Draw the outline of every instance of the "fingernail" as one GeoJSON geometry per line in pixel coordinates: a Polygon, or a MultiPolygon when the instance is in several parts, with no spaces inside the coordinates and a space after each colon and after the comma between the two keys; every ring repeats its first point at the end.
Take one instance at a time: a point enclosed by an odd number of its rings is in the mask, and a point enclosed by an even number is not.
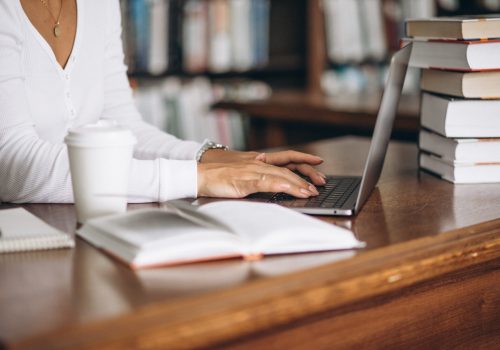
{"type": "Polygon", "coordinates": [[[325,179],[328,177],[324,174],[325,173],[320,172],[318,172],[319,175],[325,179]]]}
{"type": "Polygon", "coordinates": [[[320,181],[324,186],[326,183],[326,182],[325,178],[321,178],[320,181]]]}
{"type": "Polygon", "coordinates": [[[310,192],[312,192],[314,194],[319,194],[319,193],[315,187],[314,185],[310,184],[308,188],[309,188],[310,192]]]}
{"type": "Polygon", "coordinates": [[[310,191],[309,191],[305,189],[301,188],[300,191],[302,194],[309,196],[311,196],[311,195],[310,191]]]}
{"type": "Polygon", "coordinates": [[[265,159],[265,153],[262,153],[258,155],[255,159],[260,161],[264,161],[265,159]]]}
{"type": "Polygon", "coordinates": [[[283,190],[288,190],[290,188],[290,184],[284,183],[283,183],[279,185],[280,189],[283,190]]]}

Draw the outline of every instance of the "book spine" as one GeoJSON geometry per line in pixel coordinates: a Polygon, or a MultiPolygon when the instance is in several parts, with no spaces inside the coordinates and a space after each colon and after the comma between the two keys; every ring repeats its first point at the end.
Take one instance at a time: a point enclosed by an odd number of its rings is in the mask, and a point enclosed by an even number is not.
{"type": "Polygon", "coordinates": [[[150,34],[149,51],[148,72],[154,75],[157,75],[165,72],[168,67],[168,43],[166,39],[168,36],[168,16],[169,12],[168,5],[168,0],[149,0],[149,16],[150,34]]]}
{"type": "Polygon", "coordinates": [[[146,0],[131,0],[132,12],[132,17],[134,20],[134,31],[135,67],[138,71],[146,72],[148,68],[148,64],[149,56],[148,58],[150,37],[149,14],[149,9],[146,0]]]}
{"type": "Polygon", "coordinates": [[[228,0],[212,0],[209,4],[210,39],[210,46],[209,67],[214,72],[225,72],[230,70],[231,66],[231,42],[229,28],[229,5],[228,0]]]}
{"type": "Polygon", "coordinates": [[[192,73],[198,73],[203,72],[207,69],[208,51],[208,7],[206,1],[190,0],[185,5],[184,9],[183,26],[183,66],[186,71],[192,73]]]}
{"type": "Polygon", "coordinates": [[[265,66],[268,62],[269,50],[269,44],[270,30],[269,26],[270,12],[270,0],[253,0],[251,3],[252,8],[251,12],[252,16],[252,28],[254,28],[253,37],[252,50],[254,54],[254,58],[253,60],[254,66],[259,67],[265,66]]]}
{"type": "Polygon", "coordinates": [[[381,61],[385,59],[387,55],[387,47],[383,24],[382,5],[381,0],[369,0],[360,2],[360,11],[363,43],[366,51],[366,58],[367,58],[377,61],[381,61]]]}
{"type": "Polygon", "coordinates": [[[175,72],[180,71],[182,68],[183,56],[182,58],[183,50],[183,28],[182,24],[183,4],[183,0],[170,0],[169,7],[169,25],[168,48],[169,56],[168,60],[169,64],[169,70],[175,72]]]}
{"type": "Polygon", "coordinates": [[[230,24],[231,50],[231,68],[238,71],[244,71],[249,69],[253,66],[252,55],[253,32],[251,26],[251,5],[250,0],[231,0],[229,3],[230,24]]]}
{"type": "Polygon", "coordinates": [[[365,57],[365,51],[362,43],[363,39],[360,18],[359,0],[324,0],[326,31],[328,57],[333,62],[338,63],[361,62],[365,57]]]}

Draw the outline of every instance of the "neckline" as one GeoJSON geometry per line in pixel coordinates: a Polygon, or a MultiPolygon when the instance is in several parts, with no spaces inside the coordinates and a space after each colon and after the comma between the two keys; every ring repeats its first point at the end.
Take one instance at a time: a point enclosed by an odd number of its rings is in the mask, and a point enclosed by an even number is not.
{"type": "Polygon", "coordinates": [[[75,0],[77,12],[77,21],[75,37],[71,51],[65,66],[61,66],[57,60],[54,52],[51,47],[45,39],[36,28],[31,21],[25,12],[20,1],[21,0],[16,1],[18,9],[22,17],[39,43],[47,54],[59,73],[63,73],[68,72],[72,68],[80,42],[81,33],[83,29],[83,2],[79,0],[75,0]]]}

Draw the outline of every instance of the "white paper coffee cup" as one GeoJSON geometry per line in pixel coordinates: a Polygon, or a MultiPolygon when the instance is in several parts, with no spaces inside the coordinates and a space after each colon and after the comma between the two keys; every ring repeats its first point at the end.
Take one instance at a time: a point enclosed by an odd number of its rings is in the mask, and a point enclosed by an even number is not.
{"type": "Polygon", "coordinates": [[[100,121],[95,124],[90,124],[69,130],[68,134],[65,138],[68,150],[70,168],[73,190],[78,222],[82,223],[91,218],[111,214],[126,212],[129,176],[134,146],[136,140],[131,131],[110,121],[100,121]]]}

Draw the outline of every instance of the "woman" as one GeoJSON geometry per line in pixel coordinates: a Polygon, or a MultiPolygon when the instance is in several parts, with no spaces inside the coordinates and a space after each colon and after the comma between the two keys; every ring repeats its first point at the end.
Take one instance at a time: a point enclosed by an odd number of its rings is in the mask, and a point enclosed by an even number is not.
{"type": "Polygon", "coordinates": [[[323,162],[319,157],[291,151],[262,154],[254,152],[237,152],[214,148],[209,144],[200,145],[194,142],[179,140],[143,122],[134,105],[123,61],[119,0],[1,0],[0,8],[0,200],[11,202],[73,202],[67,153],[63,140],[69,128],[104,119],[113,119],[130,128],[138,139],[130,176],[130,193],[158,202],[176,198],[203,196],[238,198],[256,192],[284,192],[303,199],[318,194],[315,187],[289,170],[297,170],[306,175],[317,185],[324,185],[324,176],[312,167],[323,162]]]}

